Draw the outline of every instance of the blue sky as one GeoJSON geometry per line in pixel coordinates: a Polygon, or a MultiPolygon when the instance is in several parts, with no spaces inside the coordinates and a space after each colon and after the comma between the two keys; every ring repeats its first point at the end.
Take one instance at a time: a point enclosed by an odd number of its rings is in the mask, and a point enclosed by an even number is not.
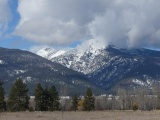
{"type": "MultiPolygon", "coordinates": [[[[42,45],[47,46],[54,47],[56,48],[57,46],[56,45],[52,45],[50,46],[49,44],[45,44],[44,42],[44,44],[32,41],[33,40],[26,39],[21,36],[17,35],[14,33],[17,25],[18,25],[18,24],[20,20],[20,15],[17,9],[18,7],[18,0],[11,0],[7,2],[8,8],[9,6],[9,11],[10,17],[8,23],[7,21],[7,26],[8,26],[7,30],[1,31],[2,33],[3,31],[3,35],[0,39],[0,47],[9,48],[28,50],[32,47],[35,46],[44,46],[42,45]]],[[[77,46],[79,43],[80,45],[80,41],[77,40],[76,42],[72,42],[71,44],[67,45],[65,45],[65,47],[69,47],[73,48],[77,46]]],[[[64,46],[63,44],[62,46],[64,46]]]]}
{"type": "Polygon", "coordinates": [[[41,0],[0,0],[0,15],[1,13],[0,22],[0,47],[22,49],[29,50],[33,48],[39,48],[45,46],[49,46],[55,48],[66,48],[71,47],[73,48],[77,46],[79,47],[85,48],[91,44],[95,44],[99,47],[103,47],[109,45],[107,44],[112,44],[119,47],[136,48],[143,48],[141,47],[156,49],[160,49],[160,21],[159,23],[160,15],[160,0],[149,1],[151,0],[133,0],[135,1],[127,0],[80,0],[41,0]]]}
{"type": "Polygon", "coordinates": [[[14,32],[15,28],[19,21],[20,17],[18,12],[17,11],[18,4],[18,0],[13,0],[15,1],[9,1],[8,3],[10,18],[8,19],[10,19],[7,24],[8,24],[8,28],[4,33],[3,37],[0,38],[0,47],[9,48],[24,49],[29,49],[33,44],[34,46],[34,43],[29,41],[23,40],[20,36],[14,35],[14,32]]]}

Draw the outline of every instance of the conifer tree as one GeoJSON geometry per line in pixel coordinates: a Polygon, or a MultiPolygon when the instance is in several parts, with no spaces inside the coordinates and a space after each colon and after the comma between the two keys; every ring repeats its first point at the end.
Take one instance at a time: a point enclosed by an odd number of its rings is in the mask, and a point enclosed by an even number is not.
{"type": "Polygon", "coordinates": [[[44,111],[48,111],[50,109],[51,103],[51,96],[48,88],[47,86],[44,90],[43,101],[44,111]]]}
{"type": "Polygon", "coordinates": [[[89,111],[94,110],[95,106],[94,104],[95,102],[94,95],[93,97],[91,88],[88,88],[86,93],[83,105],[84,109],[84,110],[89,111]]]}
{"type": "Polygon", "coordinates": [[[3,82],[0,81],[0,111],[5,111],[6,109],[6,102],[4,100],[5,93],[3,87],[2,88],[3,82]]]}
{"type": "Polygon", "coordinates": [[[72,110],[76,111],[77,109],[78,111],[78,99],[76,95],[72,97],[72,110]]]}
{"type": "Polygon", "coordinates": [[[24,111],[28,109],[29,107],[28,108],[29,101],[28,92],[27,85],[24,83],[23,83],[22,79],[17,79],[13,85],[12,86],[12,87],[10,91],[9,98],[7,104],[8,110],[11,111],[24,111]]]}
{"type": "Polygon", "coordinates": [[[44,101],[44,91],[40,83],[39,82],[36,86],[34,93],[35,97],[35,103],[36,101],[35,110],[38,111],[44,111],[45,110],[44,101]]]}
{"type": "Polygon", "coordinates": [[[53,86],[55,85],[51,86],[50,90],[49,90],[51,98],[50,97],[51,102],[50,111],[60,110],[59,109],[60,104],[59,101],[59,96],[57,91],[56,90],[55,86],[53,86]]]}

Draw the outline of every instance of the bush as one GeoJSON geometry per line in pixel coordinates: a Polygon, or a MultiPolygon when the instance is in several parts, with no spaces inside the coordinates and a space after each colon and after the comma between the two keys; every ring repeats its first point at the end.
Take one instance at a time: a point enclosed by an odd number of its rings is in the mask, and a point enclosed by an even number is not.
{"type": "Polygon", "coordinates": [[[138,109],[138,105],[136,104],[135,103],[132,107],[133,111],[137,111],[138,109]]]}
{"type": "Polygon", "coordinates": [[[35,111],[33,109],[33,107],[29,107],[29,111],[31,112],[35,111]]]}

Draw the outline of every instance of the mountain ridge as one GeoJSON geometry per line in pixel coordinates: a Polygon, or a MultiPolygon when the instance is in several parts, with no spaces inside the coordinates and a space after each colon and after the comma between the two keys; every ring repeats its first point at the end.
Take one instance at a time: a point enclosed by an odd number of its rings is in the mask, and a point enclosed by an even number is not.
{"type": "Polygon", "coordinates": [[[100,94],[103,91],[95,85],[89,81],[87,77],[81,73],[76,72],[61,65],[57,63],[52,62],[33,53],[26,51],[16,49],[12,49],[0,48],[0,79],[4,82],[4,86],[7,94],[8,92],[9,94],[9,89],[14,81],[18,78],[22,78],[23,80],[28,86],[30,90],[30,94],[34,95],[33,94],[34,88],[37,83],[41,83],[44,87],[52,85],[52,84],[56,86],[60,93],[60,94],[64,94],[62,89],[67,89],[64,91],[68,92],[65,94],[85,94],[85,90],[89,87],[93,88],[94,89],[96,95],[98,90],[100,94]]]}
{"type": "Polygon", "coordinates": [[[118,86],[124,85],[122,86],[130,86],[134,87],[139,86],[145,86],[141,84],[139,84],[140,82],[146,84],[148,88],[152,86],[148,84],[149,82],[152,83],[156,82],[158,85],[158,81],[160,81],[160,71],[159,73],[160,65],[160,51],[151,50],[143,48],[139,49],[130,49],[118,48],[112,45],[107,46],[109,47],[98,49],[94,49],[91,45],[86,51],[82,52],[80,52],[76,49],[75,49],[68,51],[61,55],[50,59],[53,62],[59,63],[69,68],[87,75],[91,82],[95,83],[98,86],[108,91],[108,90],[112,90],[117,89],[113,86],[119,87],[118,86]],[[127,80],[126,84],[125,85],[124,81],[127,80]],[[147,78],[143,77],[147,75],[147,78]],[[150,80],[146,79],[150,77],[150,80]],[[155,82],[150,82],[153,81],[155,82]]]}

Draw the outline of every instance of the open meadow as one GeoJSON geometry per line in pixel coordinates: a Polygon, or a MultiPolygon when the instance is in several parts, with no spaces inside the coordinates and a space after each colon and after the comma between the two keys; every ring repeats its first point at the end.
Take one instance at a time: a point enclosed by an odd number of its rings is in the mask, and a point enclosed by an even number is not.
{"type": "Polygon", "coordinates": [[[5,113],[0,113],[0,120],[160,120],[160,111],[95,111],[93,112],[23,112],[11,113],[7,112],[5,113]]]}

